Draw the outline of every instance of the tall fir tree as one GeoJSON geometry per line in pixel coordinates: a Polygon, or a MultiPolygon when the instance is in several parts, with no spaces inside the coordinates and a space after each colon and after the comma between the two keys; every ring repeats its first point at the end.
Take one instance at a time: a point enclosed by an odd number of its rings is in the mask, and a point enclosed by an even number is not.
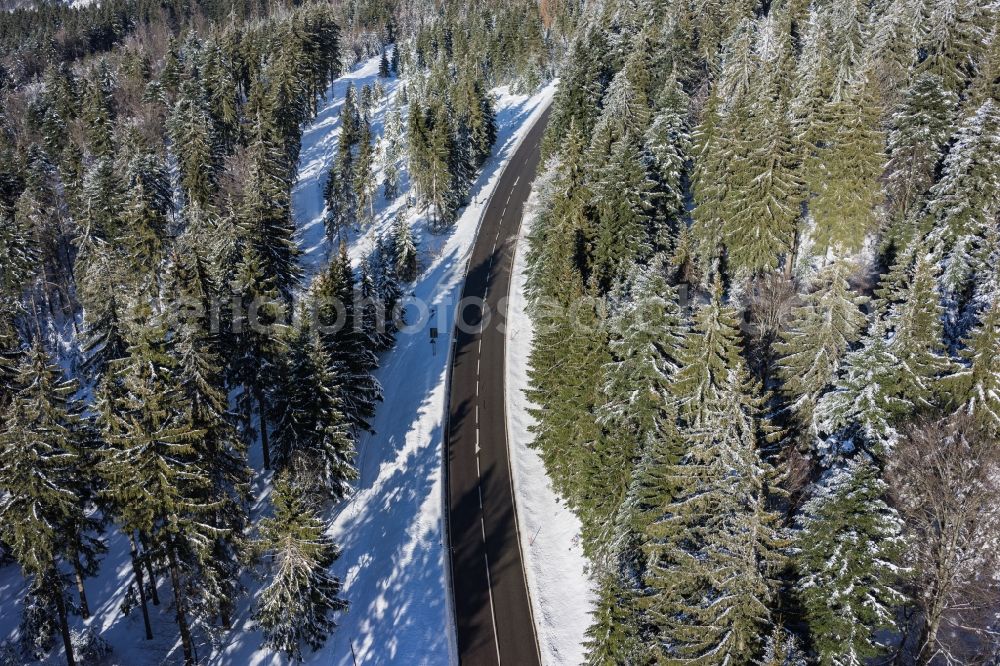
{"type": "Polygon", "coordinates": [[[15,389],[3,413],[3,425],[0,429],[0,491],[0,536],[25,573],[36,581],[35,589],[53,602],[57,612],[56,623],[62,636],[67,662],[72,666],[75,662],[65,598],[65,582],[58,562],[73,550],[79,530],[88,523],[79,493],[82,437],[79,406],[72,397],[77,386],[62,379],[60,370],[52,364],[43,348],[38,344],[24,353],[14,376],[15,389]]]}
{"type": "MultiPolygon", "coordinates": [[[[891,127],[887,139],[888,161],[886,167],[887,190],[892,208],[898,219],[905,220],[933,183],[937,164],[950,133],[958,96],[944,88],[939,78],[929,73],[922,73],[915,78],[908,89],[897,111],[891,117],[891,127]]],[[[907,238],[897,239],[904,242],[907,238]]]]}
{"type": "Polygon", "coordinates": [[[836,379],[845,354],[860,338],[865,319],[862,308],[867,299],[854,293],[848,281],[849,264],[845,261],[838,261],[824,269],[818,277],[815,290],[804,295],[801,303],[793,310],[790,326],[783,331],[777,350],[780,355],[779,373],[783,383],[782,389],[799,423],[811,434],[815,434],[813,415],[818,400],[836,379]]]}
{"type": "Polygon", "coordinates": [[[334,365],[318,334],[306,324],[297,329],[290,344],[286,384],[289,390],[278,402],[278,409],[273,418],[276,467],[289,470],[289,481],[302,489],[308,497],[337,501],[346,497],[350,490],[350,481],[358,476],[354,465],[354,442],[340,408],[340,395],[343,390],[337,377],[334,365]]]}
{"type": "MultiPolygon", "coordinates": [[[[127,358],[115,363],[99,390],[97,409],[103,437],[107,445],[98,467],[105,483],[105,496],[123,530],[128,534],[138,533],[147,547],[166,556],[174,599],[175,620],[179,630],[185,664],[195,664],[195,651],[191,628],[190,596],[192,584],[185,572],[184,562],[208,546],[221,530],[212,526],[206,519],[216,503],[205,498],[212,486],[212,480],[197,446],[200,433],[184,416],[184,398],[173,371],[176,365],[167,352],[165,326],[153,321],[140,326],[127,358]]],[[[139,587],[143,584],[134,562],[139,587]]]]}
{"type": "Polygon", "coordinates": [[[764,413],[765,399],[741,357],[734,311],[722,303],[721,287],[717,284],[711,302],[700,309],[679,355],[684,363],[674,387],[680,397],[682,433],[687,447],[680,461],[665,471],[676,488],[659,519],[649,524],[647,550],[652,556],[646,578],[650,618],[658,630],[658,646],[667,661],[710,663],[747,662],[760,652],[763,636],[775,624],[772,614],[786,542],[773,501],[777,474],[765,458],[776,434],[764,413]]]}
{"type": "Polygon", "coordinates": [[[972,329],[961,352],[962,365],[952,374],[947,377],[945,387],[953,405],[957,406],[988,431],[994,433],[1000,433],[1000,301],[996,301],[983,313],[977,326],[972,329]]]}
{"type": "Polygon", "coordinates": [[[260,439],[264,468],[271,469],[269,414],[278,395],[275,389],[278,385],[283,358],[287,352],[283,331],[286,308],[275,284],[275,279],[265,272],[263,263],[254,249],[248,248],[239,261],[232,286],[239,299],[238,309],[234,314],[232,342],[234,353],[228,354],[228,371],[230,382],[244,388],[238,400],[244,419],[244,436],[252,439],[256,433],[260,439]],[[257,428],[250,427],[257,416],[257,428]]]}
{"type": "Polygon", "coordinates": [[[601,472],[590,482],[599,490],[593,495],[597,501],[595,521],[606,527],[625,499],[637,461],[663,432],[671,429],[677,414],[670,388],[679,365],[674,354],[683,341],[682,316],[675,291],[666,283],[663,262],[658,266],[643,270],[634,280],[617,313],[609,320],[609,344],[612,360],[603,370],[604,401],[597,411],[604,433],[597,444],[595,453],[603,460],[601,472]]]}
{"type": "Polygon", "coordinates": [[[643,153],[638,137],[630,133],[615,144],[607,163],[593,166],[597,169],[592,187],[595,200],[594,276],[601,289],[606,291],[618,280],[624,278],[636,263],[648,260],[653,248],[653,231],[656,202],[655,182],[650,176],[649,158],[643,153]]]}
{"type": "Polygon", "coordinates": [[[802,605],[811,643],[821,664],[841,666],[858,665],[886,654],[890,650],[885,638],[895,632],[897,608],[907,600],[901,591],[903,572],[901,556],[905,549],[902,519],[887,502],[888,486],[882,479],[876,462],[864,453],[829,471],[802,509],[795,541],[795,562],[799,575],[796,591],[802,605]]]}
{"type": "Polygon", "coordinates": [[[215,194],[222,163],[222,150],[212,118],[210,106],[200,79],[200,73],[195,71],[181,81],[176,101],[169,117],[168,126],[171,139],[177,153],[181,186],[188,200],[203,207],[209,206],[215,194]]]}
{"type": "Polygon", "coordinates": [[[893,325],[893,335],[888,348],[898,362],[893,371],[891,384],[899,394],[912,402],[917,412],[932,409],[940,392],[939,380],[953,370],[944,342],[943,316],[944,312],[936,285],[937,268],[931,256],[917,248],[917,255],[906,290],[889,297],[897,301],[890,307],[889,318],[893,325]]]}
{"type": "Polygon", "coordinates": [[[586,634],[587,638],[584,645],[587,649],[586,666],[616,666],[620,664],[627,664],[634,666],[651,663],[650,656],[646,653],[648,646],[643,643],[643,637],[637,632],[631,619],[636,612],[635,608],[636,602],[630,590],[626,588],[614,572],[603,575],[599,583],[599,593],[594,621],[588,629],[586,634]]]}
{"type": "Polygon", "coordinates": [[[404,154],[404,131],[399,97],[397,93],[394,97],[385,121],[384,138],[384,147],[382,156],[384,181],[384,194],[387,200],[393,200],[399,193],[400,161],[404,154]]]}
{"type": "Polygon", "coordinates": [[[363,226],[368,227],[374,220],[374,209],[376,189],[375,174],[375,151],[372,142],[371,127],[366,119],[362,119],[362,124],[359,136],[359,148],[353,165],[354,171],[352,180],[355,190],[354,199],[356,203],[356,209],[355,218],[361,222],[363,226]]]}
{"type": "Polygon", "coordinates": [[[841,371],[831,390],[821,397],[816,408],[816,420],[818,432],[830,438],[817,440],[817,444],[822,454],[836,457],[842,455],[844,449],[852,450],[857,447],[872,448],[877,453],[893,443],[898,436],[897,424],[900,417],[912,412],[914,408],[914,401],[898,391],[895,382],[895,374],[900,362],[891,349],[887,337],[887,325],[883,316],[877,315],[862,338],[858,348],[849,352],[844,359],[841,371]]]}
{"type": "Polygon", "coordinates": [[[930,237],[935,253],[943,260],[944,268],[939,278],[940,290],[948,299],[948,319],[951,328],[959,321],[972,293],[974,276],[986,273],[989,247],[988,238],[1000,210],[1000,171],[995,166],[1000,158],[1000,109],[991,98],[960,124],[954,136],[954,142],[943,163],[941,178],[931,189],[926,211],[929,224],[933,225],[930,237]]]}
{"type": "Polygon", "coordinates": [[[303,644],[315,650],[322,646],[335,626],[331,613],[347,609],[347,602],[340,597],[341,583],[328,569],[339,556],[339,551],[324,533],[325,527],[306,500],[304,493],[280,475],[275,481],[272,497],[274,517],[261,520],[259,546],[269,562],[270,577],[257,600],[254,618],[263,630],[265,647],[282,652],[291,660],[303,660],[303,644]]]}
{"type": "Polygon", "coordinates": [[[376,403],[382,399],[383,391],[373,372],[378,366],[374,340],[369,338],[364,328],[361,314],[357,309],[356,295],[357,283],[347,252],[346,244],[342,243],[339,254],[331,260],[328,270],[315,281],[313,286],[323,346],[330,356],[341,387],[339,394],[342,410],[355,432],[370,431],[376,403]]]}
{"type": "Polygon", "coordinates": [[[219,530],[197,555],[200,573],[197,589],[199,597],[194,611],[201,616],[214,616],[227,629],[232,620],[237,596],[241,588],[239,578],[246,548],[242,535],[249,521],[246,509],[251,472],[247,464],[245,444],[239,438],[234,415],[229,408],[225,380],[220,336],[213,330],[213,320],[218,314],[215,301],[217,290],[207,259],[194,237],[184,237],[178,242],[184,252],[175,252],[167,278],[167,291],[171,296],[168,321],[172,336],[169,352],[174,364],[174,373],[183,405],[179,419],[199,434],[193,445],[212,485],[205,488],[203,502],[213,507],[204,519],[219,530]]]}
{"type": "Polygon", "coordinates": [[[805,133],[806,150],[803,166],[803,178],[810,195],[809,210],[812,220],[811,238],[817,255],[841,257],[860,250],[867,236],[876,229],[876,208],[883,200],[878,180],[884,165],[883,138],[878,120],[879,110],[873,98],[872,84],[861,78],[844,88],[843,96],[825,100],[813,115],[812,128],[805,133]]]}
{"type": "Polygon", "coordinates": [[[395,218],[392,232],[396,251],[395,256],[395,271],[400,280],[411,283],[417,277],[419,253],[416,240],[408,222],[402,213],[395,218]]]}

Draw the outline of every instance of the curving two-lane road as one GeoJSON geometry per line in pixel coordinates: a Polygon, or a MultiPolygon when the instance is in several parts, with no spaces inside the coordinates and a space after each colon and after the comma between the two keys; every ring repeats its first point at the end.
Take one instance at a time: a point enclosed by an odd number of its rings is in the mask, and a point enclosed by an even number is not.
{"type": "Polygon", "coordinates": [[[459,658],[462,664],[473,666],[499,664],[515,666],[531,666],[541,663],[520,549],[506,433],[504,381],[505,338],[496,315],[507,296],[517,235],[523,212],[540,159],[540,142],[550,114],[547,109],[533,126],[505,168],[491,200],[485,210],[471,258],[463,292],[463,303],[468,303],[458,315],[466,325],[456,327],[451,369],[450,410],[446,441],[449,530],[459,658]],[[479,304],[485,301],[486,318],[479,304]]]}

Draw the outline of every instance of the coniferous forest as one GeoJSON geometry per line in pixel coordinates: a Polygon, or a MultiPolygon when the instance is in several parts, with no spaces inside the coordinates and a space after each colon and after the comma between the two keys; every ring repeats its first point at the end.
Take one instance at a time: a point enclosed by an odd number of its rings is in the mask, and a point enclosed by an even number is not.
{"type": "Polygon", "coordinates": [[[355,491],[361,437],[375,437],[375,414],[394,408],[377,376],[406,321],[391,317],[431,259],[426,246],[451,235],[497,149],[499,89],[528,95],[558,77],[527,226],[532,435],[553,487],[579,518],[595,603],[584,646],[589,665],[997,664],[1000,648],[1000,6],[983,0],[444,0],[98,0],[88,3],[15,2],[0,15],[0,565],[18,568],[23,584],[15,637],[0,636],[0,663],[106,664],[116,650],[88,620],[103,612],[130,615],[136,643],[153,640],[157,607],[168,607],[175,662],[204,663],[249,612],[264,652],[302,662],[327,642],[352,600],[331,568],[343,553],[326,520],[355,491]],[[310,264],[293,208],[304,134],[333,95],[338,131],[322,181],[322,262],[310,264]],[[97,608],[87,596],[115,547],[127,552],[120,609],[97,608]],[[360,256],[348,247],[399,197],[406,205],[360,256]],[[333,86],[346,72],[374,58],[378,72],[371,86],[333,86]],[[410,226],[409,211],[427,221],[425,238],[410,226]]]}
{"type": "Polygon", "coordinates": [[[330,510],[352,493],[359,437],[372,432],[372,419],[384,396],[375,372],[395,341],[394,321],[383,321],[422,267],[420,242],[402,214],[361,259],[349,256],[346,239],[371,225],[377,202],[406,194],[415,210],[427,211],[433,232],[448,232],[496,138],[494,87],[504,85],[530,92],[551,77],[554,28],[533,3],[338,2],[254,2],[98,0],[90,4],[20,3],[0,17],[0,562],[20,569],[25,586],[0,613],[21,615],[16,634],[0,637],[0,663],[105,663],[116,651],[88,621],[96,612],[129,615],[135,644],[154,639],[155,607],[168,603],[173,625],[167,632],[173,662],[201,663],[233,633],[235,618],[248,604],[264,650],[297,662],[325,644],[350,601],[330,567],[341,554],[325,523],[330,510]],[[339,143],[323,185],[326,260],[307,269],[291,205],[304,131],[330,95],[338,96],[339,143]],[[110,556],[110,544],[127,544],[128,571],[116,575],[127,592],[120,608],[95,608],[87,596],[110,556]],[[374,57],[379,63],[374,85],[329,92],[338,77],[374,57]],[[372,108],[389,106],[385,127],[373,129],[372,108]],[[389,82],[399,90],[387,100],[389,82]]]}
{"type": "Polygon", "coordinates": [[[1000,477],[1000,49],[996,5],[958,0],[706,2],[595,2],[568,49],[543,150],[547,154],[530,246],[529,290],[538,329],[531,358],[536,444],[555,485],[579,516],[599,591],[587,647],[590,664],[993,664],[998,657],[997,506],[1000,477]]]}

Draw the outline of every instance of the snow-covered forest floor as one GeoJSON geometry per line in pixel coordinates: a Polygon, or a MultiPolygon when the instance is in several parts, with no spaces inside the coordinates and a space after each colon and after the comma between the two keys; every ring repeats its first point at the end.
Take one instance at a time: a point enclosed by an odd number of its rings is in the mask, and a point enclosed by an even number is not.
{"type": "MultiPolygon", "coordinates": [[[[344,580],[344,595],[351,609],[339,617],[337,629],[321,650],[306,655],[307,664],[444,664],[453,659],[455,637],[450,602],[443,524],[442,443],[449,338],[467,262],[484,206],[516,144],[553,97],[553,84],[532,95],[515,95],[504,89],[495,90],[498,136],[492,155],[471,187],[470,202],[452,228],[443,234],[430,234],[424,212],[407,208],[407,173],[402,168],[399,197],[389,202],[381,194],[382,171],[377,174],[379,190],[373,224],[348,235],[349,253],[355,262],[365,255],[402,209],[420,242],[421,272],[407,292],[429,308],[408,307],[408,330],[400,333],[397,346],[383,356],[377,376],[386,391],[373,423],[376,434],[361,436],[358,447],[356,494],[330,511],[330,533],[343,550],[334,572],[344,580]],[[432,325],[442,332],[435,349],[428,339],[432,325]]],[[[172,613],[169,586],[160,580],[160,606],[150,606],[155,640],[143,640],[141,613],[136,610],[127,616],[120,610],[132,578],[126,538],[111,525],[107,535],[109,551],[102,561],[99,576],[86,581],[93,615],[88,622],[74,618],[76,628],[91,626],[114,650],[104,663],[121,665],[174,663],[180,661],[180,643],[172,613]]],[[[307,278],[322,268],[331,250],[323,235],[323,186],[336,151],[340,110],[347,86],[375,85],[379,63],[377,57],[360,64],[333,84],[315,120],[304,131],[298,181],[293,191],[293,204],[307,278]]],[[[259,583],[248,575],[243,579],[248,588],[233,629],[213,644],[202,635],[197,647],[202,662],[247,665],[284,663],[282,657],[260,650],[261,635],[251,627],[250,608],[259,583]]],[[[26,585],[16,564],[0,568],[0,639],[16,639],[26,585]]],[[[381,136],[387,111],[402,82],[394,79],[382,81],[387,97],[374,103],[371,114],[373,136],[381,136]]],[[[254,513],[264,509],[269,477],[257,474],[254,513]]],[[[260,447],[252,447],[249,458],[254,469],[261,470],[260,447]]]]}

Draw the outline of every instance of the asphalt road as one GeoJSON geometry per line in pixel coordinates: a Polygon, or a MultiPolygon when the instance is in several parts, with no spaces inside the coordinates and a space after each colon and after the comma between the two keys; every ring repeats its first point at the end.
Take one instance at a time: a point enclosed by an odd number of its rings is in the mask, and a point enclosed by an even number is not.
{"type": "Polygon", "coordinates": [[[529,132],[505,168],[483,218],[471,258],[463,292],[463,304],[455,331],[450,386],[450,414],[446,442],[450,548],[460,663],[472,666],[496,664],[530,666],[541,663],[520,549],[506,433],[504,382],[505,337],[497,313],[507,296],[518,230],[540,157],[539,145],[550,113],[547,109],[529,132]]]}

